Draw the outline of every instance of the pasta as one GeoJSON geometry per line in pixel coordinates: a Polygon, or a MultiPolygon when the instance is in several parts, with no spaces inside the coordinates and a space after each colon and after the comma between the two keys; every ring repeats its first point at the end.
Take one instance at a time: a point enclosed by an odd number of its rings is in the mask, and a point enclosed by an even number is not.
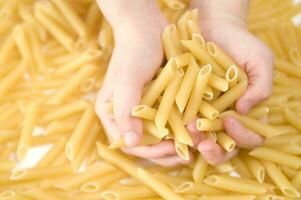
{"type": "MultiPolygon", "coordinates": [[[[265,141],[263,145],[253,150],[244,149],[228,162],[214,166],[210,164],[197,151],[193,152],[195,159],[193,163],[171,167],[161,167],[143,160],[124,155],[117,149],[125,147],[124,139],[117,137],[109,143],[101,124],[94,111],[97,93],[102,86],[114,47],[113,29],[100,11],[96,2],[91,0],[46,0],[42,1],[26,0],[0,0],[0,187],[0,199],[70,199],[74,200],[119,199],[155,200],[164,199],[185,199],[189,200],[204,199],[280,200],[299,199],[301,183],[300,173],[301,165],[300,157],[301,153],[300,119],[301,105],[300,37],[301,28],[291,22],[291,18],[300,11],[300,6],[287,0],[275,0],[271,2],[260,0],[251,1],[248,26],[255,35],[270,47],[276,56],[276,65],[274,71],[272,96],[251,110],[247,115],[239,114],[235,111],[235,103],[245,92],[248,86],[247,76],[238,64],[238,60],[234,60],[215,44],[206,40],[202,35],[203,29],[199,25],[199,9],[189,10],[189,0],[158,0],[161,9],[170,21],[170,25],[163,31],[162,38],[165,59],[153,78],[142,88],[142,99],[132,110],[132,116],[141,119],[144,134],[139,144],[144,149],[165,140],[174,145],[173,153],[165,158],[175,159],[174,152],[182,159],[191,161],[195,133],[190,134],[186,127],[199,129],[206,139],[214,140],[222,148],[220,153],[231,152],[237,145],[225,132],[222,121],[224,117],[234,117],[246,127],[264,137],[265,141]],[[28,157],[34,158],[34,162],[27,164],[28,157]],[[37,150],[40,156],[30,156],[37,150]]],[[[108,116],[114,116],[113,105],[108,101],[108,116]]]]}

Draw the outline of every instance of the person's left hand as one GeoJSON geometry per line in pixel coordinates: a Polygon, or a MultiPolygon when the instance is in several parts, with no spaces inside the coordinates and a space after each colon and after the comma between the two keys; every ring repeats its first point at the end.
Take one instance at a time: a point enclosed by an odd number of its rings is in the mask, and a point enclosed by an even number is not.
{"type": "MultiPolygon", "coordinates": [[[[202,29],[202,34],[207,41],[213,42],[216,44],[234,59],[237,63],[246,73],[248,77],[248,87],[246,92],[236,101],[236,110],[242,114],[246,114],[257,104],[266,99],[271,95],[272,89],[272,78],[274,57],[271,51],[262,42],[249,32],[248,32],[246,24],[242,17],[240,17],[232,13],[215,10],[210,13],[203,12],[201,7],[200,14],[200,25],[202,29]],[[214,15],[212,12],[219,12],[219,14],[214,15]]],[[[230,137],[236,142],[238,147],[251,149],[261,145],[264,141],[263,138],[245,127],[235,119],[231,117],[226,117],[222,119],[224,124],[225,130],[230,137]]],[[[208,139],[199,142],[198,149],[207,161],[211,164],[220,164],[227,161],[237,154],[237,149],[229,153],[225,151],[215,142],[208,139]]]]}

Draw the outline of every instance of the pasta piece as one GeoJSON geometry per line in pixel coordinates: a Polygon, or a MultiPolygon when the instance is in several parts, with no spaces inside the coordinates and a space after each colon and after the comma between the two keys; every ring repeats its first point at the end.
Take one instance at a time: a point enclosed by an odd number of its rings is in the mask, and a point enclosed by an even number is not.
{"type": "Polygon", "coordinates": [[[175,190],[177,193],[184,194],[204,195],[219,195],[226,194],[226,191],[218,189],[214,187],[208,185],[201,182],[196,183],[190,182],[183,182],[175,188],[175,190]]]}
{"type": "Polygon", "coordinates": [[[91,129],[86,136],[85,140],[82,145],[74,160],[71,161],[71,165],[73,170],[75,171],[79,170],[80,167],[85,158],[85,156],[87,156],[90,151],[92,151],[94,144],[96,140],[99,135],[100,128],[99,125],[94,123],[94,124],[91,129]]]}
{"type": "Polygon", "coordinates": [[[95,118],[95,114],[92,107],[90,106],[88,107],[87,107],[80,120],[72,135],[66,145],[65,152],[68,159],[72,161],[75,159],[75,156],[78,152],[81,143],[83,139],[87,133],[87,132],[92,125],[95,118]]]}
{"type": "Polygon", "coordinates": [[[86,26],[83,21],[79,16],[69,4],[66,0],[52,0],[52,1],[57,7],[61,12],[69,23],[77,33],[81,36],[85,36],[86,34],[86,26]]]}
{"type": "Polygon", "coordinates": [[[253,180],[249,179],[239,178],[223,175],[217,176],[219,175],[212,175],[205,179],[204,182],[209,185],[215,187],[226,190],[243,194],[251,194],[258,195],[266,193],[266,188],[261,184],[253,180]]]}
{"type": "Polygon", "coordinates": [[[208,80],[208,85],[212,87],[213,88],[214,88],[223,92],[226,92],[228,90],[229,86],[228,87],[228,82],[227,80],[220,77],[214,74],[213,73],[210,77],[209,82],[208,80]]]}
{"type": "Polygon", "coordinates": [[[234,157],[231,161],[232,164],[241,177],[250,179],[254,176],[252,174],[243,160],[238,156],[234,157]]]}
{"type": "Polygon", "coordinates": [[[174,105],[171,109],[170,114],[168,120],[168,122],[172,130],[176,141],[182,144],[187,144],[185,145],[193,146],[193,143],[191,138],[187,130],[186,129],[180,113],[174,105]]]}
{"type": "Polygon", "coordinates": [[[185,144],[181,143],[177,140],[174,140],[175,148],[177,155],[179,155],[179,157],[180,157],[184,160],[188,160],[190,159],[188,146],[185,144]]]}
{"type": "Polygon", "coordinates": [[[250,157],[246,155],[247,156],[243,156],[243,160],[250,171],[254,177],[259,183],[263,183],[265,178],[265,172],[264,168],[260,162],[260,161],[257,160],[250,157]]]}
{"type": "Polygon", "coordinates": [[[229,194],[231,195],[217,195],[207,196],[203,196],[199,199],[202,200],[221,200],[219,199],[228,200],[252,200],[256,199],[256,196],[252,195],[233,195],[229,194]]]}
{"type": "Polygon", "coordinates": [[[177,43],[177,37],[179,37],[177,29],[175,25],[173,24],[165,28],[162,35],[162,41],[165,54],[168,60],[169,59],[170,61],[170,58],[181,54],[182,52],[182,50],[177,43]]]}
{"type": "Polygon", "coordinates": [[[33,188],[25,192],[26,195],[32,198],[38,199],[51,200],[63,200],[63,198],[61,198],[57,195],[53,194],[53,192],[49,192],[45,190],[37,189],[35,188],[34,190],[33,188]]]}
{"type": "Polygon", "coordinates": [[[103,56],[103,52],[100,50],[92,49],[88,49],[73,60],[65,65],[63,65],[57,69],[54,73],[56,75],[61,76],[66,75],[79,69],[84,66],[86,67],[85,65],[90,63],[90,64],[96,61],[102,57],[103,56]]]}
{"type": "Polygon", "coordinates": [[[221,68],[218,63],[217,63],[212,59],[208,53],[202,46],[202,45],[199,40],[183,40],[181,41],[183,45],[183,46],[189,50],[200,62],[202,62],[210,64],[212,67],[212,71],[217,74],[217,75],[222,76],[225,74],[224,69],[221,68]]]}
{"type": "Polygon", "coordinates": [[[159,96],[163,91],[175,75],[175,68],[176,68],[174,59],[170,59],[166,65],[163,69],[163,70],[157,78],[150,87],[148,91],[143,95],[141,102],[141,104],[149,106],[152,106],[155,102],[159,96]]]}
{"type": "MultiPolygon", "coordinates": [[[[226,70],[233,65],[238,66],[238,64],[221,49],[213,43],[212,42],[208,42],[207,44],[207,48],[208,52],[222,67],[226,70]]],[[[240,80],[246,80],[248,79],[246,74],[245,73],[241,68],[237,68],[238,72],[239,72],[238,75],[240,80]]]]}
{"type": "Polygon", "coordinates": [[[155,116],[156,116],[157,110],[146,105],[139,105],[135,106],[132,110],[132,116],[141,118],[146,120],[150,120],[150,121],[154,120],[155,116]]]}
{"type": "Polygon", "coordinates": [[[254,157],[268,161],[277,163],[286,166],[290,167],[294,169],[300,169],[301,167],[301,158],[273,149],[266,147],[258,147],[250,152],[249,155],[253,156],[254,157]]]}
{"type": "Polygon", "coordinates": [[[221,112],[225,110],[230,106],[240,97],[244,94],[247,88],[247,81],[243,81],[239,83],[222,95],[215,100],[212,104],[212,106],[216,108],[219,112],[221,112]]]}
{"type": "Polygon", "coordinates": [[[276,69],[285,73],[288,75],[299,78],[301,78],[301,69],[300,69],[296,67],[291,63],[290,62],[278,59],[276,59],[275,62],[275,69],[276,69]]]}
{"type": "Polygon", "coordinates": [[[86,101],[80,100],[76,101],[74,101],[56,108],[55,110],[49,112],[44,115],[43,116],[41,120],[42,121],[46,123],[57,120],[63,119],[65,118],[81,111],[88,107],[89,104],[86,101]]]}
{"type": "Polygon", "coordinates": [[[165,126],[169,117],[172,107],[174,103],[175,97],[183,77],[184,73],[181,69],[180,71],[176,71],[176,75],[175,76],[168,85],[164,92],[157,111],[154,121],[156,125],[159,129],[161,129],[165,128],[165,126]]]}
{"type": "Polygon", "coordinates": [[[65,145],[67,141],[67,138],[61,138],[60,140],[56,142],[43,158],[36,164],[36,167],[45,167],[50,165],[61,152],[63,152],[65,145]]]}
{"type": "MultiPolygon", "coordinates": [[[[292,174],[294,175],[291,180],[291,183],[294,187],[295,188],[299,191],[301,186],[301,173],[299,170],[296,174],[292,174]]],[[[282,170],[285,175],[286,175],[284,172],[283,167],[282,170]]]]}
{"type": "Polygon", "coordinates": [[[287,108],[284,111],[284,115],[288,122],[300,131],[301,131],[300,116],[299,116],[291,110],[287,108]]]}
{"type": "Polygon", "coordinates": [[[193,58],[191,54],[189,53],[185,53],[174,57],[176,64],[177,67],[180,68],[187,66],[191,61],[192,57],[193,58]]]}
{"type": "Polygon", "coordinates": [[[220,144],[227,152],[231,152],[235,149],[236,143],[235,141],[224,132],[218,132],[217,135],[217,140],[218,144],[220,144]]]}
{"type": "Polygon", "coordinates": [[[247,128],[254,131],[255,132],[262,136],[266,137],[270,137],[280,135],[282,134],[282,131],[270,125],[261,123],[261,122],[251,118],[247,116],[240,115],[237,113],[233,111],[227,111],[225,112],[220,114],[220,117],[224,117],[228,116],[236,118],[239,121],[247,128]]]}
{"type": "Polygon", "coordinates": [[[22,127],[19,141],[17,151],[17,156],[19,160],[23,160],[24,159],[31,144],[32,134],[34,127],[36,124],[37,119],[39,111],[39,102],[35,101],[29,104],[26,112],[22,127]]]}
{"type": "Polygon", "coordinates": [[[196,126],[197,130],[202,131],[220,131],[224,130],[224,127],[222,121],[219,119],[210,120],[205,118],[201,118],[196,121],[196,126]]]}
{"type": "Polygon", "coordinates": [[[16,46],[15,41],[12,34],[10,34],[7,38],[5,42],[1,45],[0,54],[0,62],[1,64],[5,62],[6,62],[6,60],[10,55],[13,51],[14,47],[16,46]]]}
{"type": "Polygon", "coordinates": [[[183,14],[182,15],[177,22],[177,29],[178,27],[180,37],[182,40],[189,39],[189,33],[186,25],[187,21],[188,20],[190,16],[188,15],[190,15],[189,11],[187,11],[183,14]]]}
{"type": "Polygon", "coordinates": [[[278,187],[279,187],[283,194],[290,197],[300,197],[300,193],[297,190],[289,181],[284,175],[280,169],[273,163],[265,161],[262,161],[263,166],[264,166],[266,171],[269,176],[278,187]]]}
{"type": "Polygon", "coordinates": [[[97,164],[89,168],[84,172],[78,173],[66,179],[66,178],[59,182],[56,181],[55,187],[65,190],[70,190],[78,188],[83,184],[91,180],[98,179],[96,178],[102,177],[105,175],[114,173],[116,170],[115,168],[107,164],[97,164]]]}
{"type": "Polygon", "coordinates": [[[211,65],[207,65],[203,67],[202,67],[198,74],[197,78],[190,97],[185,110],[184,115],[184,121],[187,123],[191,122],[196,116],[198,112],[198,109],[201,103],[203,97],[204,91],[206,87],[211,74],[212,69],[211,65]]]}
{"type": "Polygon", "coordinates": [[[61,176],[67,174],[71,174],[72,170],[70,166],[68,165],[61,165],[63,166],[43,167],[30,169],[18,170],[14,170],[11,175],[10,178],[12,180],[31,180],[45,178],[46,176],[49,177],[56,177],[61,176]]]}
{"type": "Polygon", "coordinates": [[[45,15],[42,11],[41,3],[36,3],[34,9],[34,13],[35,17],[44,27],[49,33],[69,51],[72,51],[74,44],[75,43],[73,37],[67,33],[67,32],[56,25],[49,17],[50,16],[45,15]]]}
{"type": "Polygon", "coordinates": [[[183,79],[183,80],[178,90],[178,92],[175,98],[176,103],[181,113],[183,112],[185,108],[189,98],[193,89],[193,86],[197,77],[198,71],[199,71],[199,67],[195,61],[194,59],[191,59],[184,76],[183,79]]]}
{"type": "Polygon", "coordinates": [[[82,82],[89,77],[95,73],[97,69],[96,66],[92,65],[89,65],[82,68],[68,81],[67,82],[48,102],[49,104],[58,105],[60,104],[74,93],[79,87],[82,82]]]}
{"type": "Polygon", "coordinates": [[[21,61],[7,76],[0,81],[0,97],[3,98],[7,93],[8,92],[14,87],[15,87],[16,83],[21,79],[21,77],[27,66],[27,62],[25,61],[21,61]]]}
{"type": "MultiPolygon", "coordinates": [[[[196,24],[198,23],[192,20],[188,20],[186,23],[186,25],[188,29],[190,35],[192,36],[194,34],[201,34],[201,30],[198,24],[196,24]]],[[[191,39],[190,37],[189,39],[191,39]]]]}
{"type": "Polygon", "coordinates": [[[162,129],[158,129],[158,127],[152,122],[148,121],[144,121],[143,126],[144,131],[152,135],[157,138],[161,139],[168,135],[169,134],[169,130],[166,128],[162,129]]]}
{"type": "Polygon", "coordinates": [[[229,87],[230,88],[234,87],[237,83],[238,79],[238,71],[237,66],[234,65],[230,66],[227,70],[225,75],[225,79],[228,81],[229,87]]]}
{"type": "Polygon", "coordinates": [[[141,168],[138,168],[137,171],[137,175],[141,181],[147,185],[155,191],[161,196],[166,199],[183,200],[184,198],[180,196],[180,195],[176,193],[169,187],[163,183],[155,177],[152,174],[141,168]]]}
{"type": "Polygon", "coordinates": [[[203,100],[199,108],[199,112],[204,116],[211,120],[212,120],[216,119],[219,115],[219,111],[217,110],[212,106],[208,103],[204,101],[203,100]]]}
{"type": "Polygon", "coordinates": [[[32,55],[30,53],[32,49],[30,48],[28,38],[26,33],[25,30],[24,26],[20,25],[17,25],[14,29],[13,36],[14,39],[17,47],[19,51],[22,56],[23,60],[26,60],[30,62],[32,59],[32,55]]]}
{"type": "Polygon", "coordinates": [[[197,183],[202,182],[206,174],[208,168],[208,164],[203,157],[199,154],[193,168],[192,174],[194,182],[197,183]]]}
{"type": "Polygon", "coordinates": [[[86,192],[96,192],[103,189],[108,187],[109,185],[114,183],[126,177],[127,176],[125,173],[121,172],[117,172],[113,174],[108,174],[107,176],[101,177],[100,178],[86,183],[81,186],[80,190],[86,192]]]}

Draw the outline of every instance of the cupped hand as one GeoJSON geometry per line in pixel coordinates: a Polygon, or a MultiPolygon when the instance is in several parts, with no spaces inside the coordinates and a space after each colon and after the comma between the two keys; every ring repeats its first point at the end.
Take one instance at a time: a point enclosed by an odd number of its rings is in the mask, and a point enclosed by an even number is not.
{"type": "MultiPolygon", "coordinates": [[[[274,57],[270,50],[258,39],[248,31],[245,22],[242,17],[231,13],[226,13],[222,14],[221,10],[217,16],[209,17],[213,15],[200,15],[200,24],[204,38],[208,41],[214,42],[216,44],[234,59],[237,63],[246,73],[248,77],[248,86],[246,92],[237,101],[235,106],[237,111],[242,114],[246,114],[256,105],[270,96],[272,91],[272,77],[274,57]]],[[[229,136],[236,142],[238,147],[251,149],[263,144],[263,138],[250,130],[246,128],[235,119],[230,117],[226,117],[221,120],[223,120],[225,129],[229,136]]],[[[232,158],[236,154],[237,150],[230,153],[225,152],[222,148],[213,141],[207,139],[200,142],[198,146],[198,149],[209,163],[214,164],[220,164],[232,158]]]]}
{"type": "MultiPolygon", "coordinates": [[[[166,140],[162,141],[157,144],[149,146],[138,146],[143,134],[143,125],[142,120],[131,116],[131,109],[140,103],[143,88],[153,77],[163,61],[163,48],[161,42],[161,35],[167,23],[159,10],[151,8],[147,12],[142,14],[145,15],[129,21],[123,19],[121,25],[115,26],[116,20],[111,20],[114,34],[115,46],[104,82],[96,102],[96,111],[105,129],[109,140],[114,141],[123,138],[127,146],[122,149],[125,153],[144,158],[161,165],[168,166],[190,162],[192,158],[188,161],[181,159],[176,153],[173,140],[166,140]],[[108,105],[113,101],[113,113],[107,113],[108,105]]],[[[110,14],[108,18],[110,23],[110,14]]]]}

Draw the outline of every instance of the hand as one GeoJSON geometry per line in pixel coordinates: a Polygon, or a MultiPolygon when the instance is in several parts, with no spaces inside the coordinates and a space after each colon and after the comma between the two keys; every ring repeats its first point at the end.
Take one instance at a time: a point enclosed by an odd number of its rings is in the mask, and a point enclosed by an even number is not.
{"type": "MultiPolygon", "coordinates": [[[[248,75],[249,81],[247,90],[243,96],[239,98],[236,104],[236,110],[243,114],[247,114],[251,108],[260,102],[266,99],[271,95],[272,89],[272,74],[274,58],[272,53],[263,43],[250,33],[247,30],[245,19],[247,12],[247,0],[230,0],[228,6],[223,2],[217,5],[213,5],[215,1],[217,4],[221,0],[203,0],[208,2],[203,4],[198,0],[193,0],[192,5],[200,7],[200,25],[202,29],[202,33],[206,40],[214,42],[233,58],[248,75]]],[[[251,149],[263,144],[263,138],[250,130],[245,128],[234,118],[228,117],[223,119],[225,129],[229,136],[236,142],[238,147],[251,149]]],[[[209,163],[214,164],[219,164],[228,160],[234,156],[237,151],[226,153],[221,147],[211,140],[203,140],[198,144],[198,149],[209,163]]]]}
{"type": "Polygon", "coordinates": [[[143,132],[143,125],[141,120],[131,116],[131,112],[132,108],[140,103],[142,87],[151,80],[163,61],[163,49],[161,43],[161,36],[166,23],[164,18],[156,6],[156,2],[147,0],[127,1],[117,0],[119,1],[99,1],[100,6],[113,29],[115,42],[115,47],[104,82],[96,102],[96,111],[106,131],[107,137],[113,141],[121,137],[124,139],[127,147],[122,150],[129,154],[148,159],[158,164],[168,166],[190,162],[183,160],[176,154],[173,141],[169,140],[165,140],[157,144],[150,146],[137,146],[141,139],[143,132]],[[106,113],[109,102],[113,102],[114,114],[106,113]],[[127,13],[119,13],[126,9],[127,13]],[[121,20],[117,17],[115,16],[122,16],[121,20]],[[123,6],[123,10],[118,8],[123,6]]]}

